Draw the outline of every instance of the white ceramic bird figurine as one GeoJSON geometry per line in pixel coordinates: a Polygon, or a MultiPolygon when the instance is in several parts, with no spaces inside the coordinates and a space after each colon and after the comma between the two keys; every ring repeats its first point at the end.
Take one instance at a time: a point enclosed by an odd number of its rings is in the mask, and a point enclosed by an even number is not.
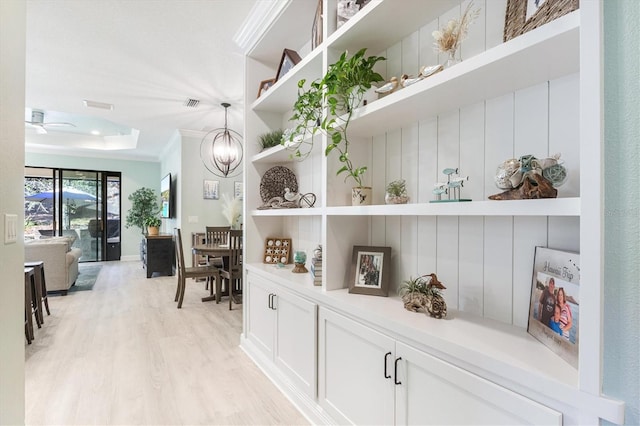
{"type": "Polygon", "coordinates": [[[381,94],[389,94],[393,92],[398,86],[398,82],[397,77],[393,76],[394,77],[391,77],[390,81],[375,90],[376,93],[381,94]]]}
{"type": "Polygon", "coordinates": [[[444,69],[442,65],[438,64],[439,65],[427,66],[423,66],[420,68],[419,75],[421,78],[425,78],[430,76],[444,69]]]}
{"type": "Polygon", "coordinates": [[[423,79],[420,77],[415,77],[406,75],[408,74],[403,74],[401,77],[401,83],[402,87],[407,87],[421,80],[423,79]]]}
{"type": "Polygon", "coordinates": [[[285,188],[284,198],[288,201],[295,202],[297,202],[300,198],[300,194],[292,191],[288,188],[285,188]]]}

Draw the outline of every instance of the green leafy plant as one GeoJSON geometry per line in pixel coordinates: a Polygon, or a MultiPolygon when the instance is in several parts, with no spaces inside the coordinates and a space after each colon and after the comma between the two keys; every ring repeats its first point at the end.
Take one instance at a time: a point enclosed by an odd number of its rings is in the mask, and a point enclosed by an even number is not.
{"type": "Polygon", "coordinates": [[[368,167],[354,165],[349,156],[349,141],[348,128],[354,111],[361,103],[366,92],[376,83],[384,81],[383,77],[373,69],[376,63],[386,58],[378,56],[365,56],[366,48],[362,48],[349,59],[346,50],[334,64],[330,65],[323,78],[310,83],[309,88],[305,89],[306,80],[299,80],[298,85],[298,98],[294,105],[291,120],[298,123],[283,144],[295,150],[294,156],[304,158],[310,153],[313,142],[313,135],[320,130],[326,132],[329,140],[324,154],[328,156],[332,151],[336,152],[338,159],[344,165],[337,171],[337,175],[345,174],[345,181],[351,177],[358,187],[362,187],[362,177],[368,167]],[[323,109],[326,105],[326,116],[323,117],[323,109]]]}
{"type": "Polygon", "coordinates": [[[397,197],[407,196],[406,183],[404,179],[400,180],[396,180],[389,183],[386,188],[386,192],[391,195],[397,197]]]}
{"type": "Polygon", "coordinates": [[[161,219],[156,216],[150,216],[146,218],[145,218],[143,222],[146,227],[160,227],[161,223],[161,219]]]}
{"type": "Polygon", "coordinates": [[[161,211],[161,206],[159,203],[159,198],[154,190],[144,187],[142,187],[130,194],[128,198],[133,204],[127,213],[125,226],[128,228],[132,226],[136,226],[140,228],[142,233],[144,233],[146,227],[145,220],[149,218],[157,218],[158,213],[161,211]]]}
{"type": "Polygon", "coordinates": [[[278,129],[263,134],[259,136],[259,145],[262,151],[268,148],[275,146],[280,145],[283,137],[283,133],[284,133],[282,129],[278,129]]]}
{"type": "Polygon", "coordinates": [[[407,294],[414,293],[421,293],[426,294],[426,286],[424,280],[420,277],[416,278],[410,277],[409,280],[404,280],[399,289],[399,293],[401,297],[407,294]]]}

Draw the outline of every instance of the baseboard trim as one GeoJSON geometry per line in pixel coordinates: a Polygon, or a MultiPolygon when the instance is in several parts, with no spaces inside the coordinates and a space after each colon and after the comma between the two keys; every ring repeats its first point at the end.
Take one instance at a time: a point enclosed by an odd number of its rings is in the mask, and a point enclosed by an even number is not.
{"type": "Polygon", "coordinates": [[[292,403],[305,417],[311,423],[317,425],[336,425],[336,421],[325,412],[319,404],[305,393],[301,392],[275,365],[272,361],[249,340],[243,335],[241,335],[240,347],[245,353],[292,403]]]}

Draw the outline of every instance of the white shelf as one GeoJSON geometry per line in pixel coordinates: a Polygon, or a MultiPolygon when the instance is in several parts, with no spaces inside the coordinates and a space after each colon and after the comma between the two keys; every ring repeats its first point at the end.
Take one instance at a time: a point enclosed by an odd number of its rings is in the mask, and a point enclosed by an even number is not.
{"type": "Polygon", "coordinates": [[[261,152],[251,157],[251,163],[275,163],[292,161],[291,155],[294,153],[281,145],[278,145],[273,147],[268,148],[261,152]]]}
{"type": "Polygon", "coordinates": [[[274,217],[297,216],[320,216],[322,213],[320,208],[284,208],[282,209],[251,210],[250,215],[256,217],[274,217]]]}
{"type": "Polygon", "coordinates": [[[573,198],[540,199],[524,200],[512,200],[498,201],[492,200],[482,201],[431,203],[395,205],[378,205],[355,207],[350,206],[328,207],[325,212],[330,216],[580,216],[580,198],[573,198]]]}
{"type": "Polygon", "coordinates": [[[452,67],[412,85],[373,102],[355,111],[350,124],[350,134],[354,136],[369,136],[379,134],[387,130],[390,122],[397,128],[443,112],[492,98],[546,81],[579,72],[579,11],[575,11],[541,27],[461,62],[452,67]]]}
{"type": "Polygon", "coordinates": [[[328,47],[340,51],[348,50],[353,53],[365,46],[368,48],[368,54],[377,54],[388,47],[393,42],[399,40],[417,30],[427,22],[434,20],[440,15],[458,5],[460,1],[452,0],[403,0],[399,2],[395,0],[374,0],[368,4],[352,18],[335,31],[327,40],[328,47]]]}
{"type": "Polygon", "coordinates": [[[254,111],[261,111],[283,113],[291,110],[298,96],[298,81],[302,79],[307,80],[307,84],[322,75],[322,49],[316,48],[310,54],[306,56],[278,81],[264,94],[254,101],[250,108],[254,111]]]}

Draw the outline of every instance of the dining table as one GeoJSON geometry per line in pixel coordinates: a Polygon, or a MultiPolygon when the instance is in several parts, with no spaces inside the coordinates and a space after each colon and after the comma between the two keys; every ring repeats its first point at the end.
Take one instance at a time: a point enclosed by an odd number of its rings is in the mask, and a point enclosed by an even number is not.
{"type": "MultiPolygon", "coordinates": [[[[203,256],[222,257],[228,255],[229,249],[229,244],[209,243],[205,243],[201,244],[197,244],[192,246],[192,253],[203,256]]],[[[216,300],[215,299],[216,296],[213,293],[213,289],[211,285],[211,290],[212,294],[210,296],[204,297],[201,300],[204,302],[216,300]]],[[[233,293],[229,296],[233,298],[233,293]]],[[[238,303],[235,299],[234,297],[234,302],[238,303]]]]}

